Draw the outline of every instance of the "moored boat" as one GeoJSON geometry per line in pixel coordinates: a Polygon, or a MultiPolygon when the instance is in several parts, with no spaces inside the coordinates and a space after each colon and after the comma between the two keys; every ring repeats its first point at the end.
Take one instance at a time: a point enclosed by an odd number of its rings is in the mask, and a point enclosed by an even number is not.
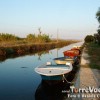
{"type": "Polygon", "coordinates": [[[64,56],[69,56],[73,58],[73,57],[78,56],[79,56],[79,50],[68,50],[63,52],[64,56]]]}
{"type": "Polygon", "coordinates": [[[81,49],[83,47],[81,46],[73,46],[73,48],[81,49]]]}
{"type": "Polygon", "coordinates": [[[74,47],[70,50],[78,50],[79,52],[79,56],[81,53],[81,46],[72,46],[74,47]]]}
{"type": "Polygon", "coordinates": [[[75,50],[79,51],[79,56],[81,54],[81,50],[77,48],[73,48],[70,50],[75,50]]]}
{"type": "Polygon", "coordinates": [[[35,68],[35,72],[36,72],[41,75],[42,80],[55,81],[61,81],[65,78],[62,77],[65,77],[68,73],[72,71],[73,68],[71,63],[66,63],[66,65],[62,65],[52,64],[49,62],[46,64],[35,68]]]}
{"type": "Polygon", "coordinates": [[[73,65],[76,63],[78,63],[78,58],[76,57],[65,56],[65,57],[54,58],[55,63],[58,64],[62,64],[71,63],[73,65]]]}

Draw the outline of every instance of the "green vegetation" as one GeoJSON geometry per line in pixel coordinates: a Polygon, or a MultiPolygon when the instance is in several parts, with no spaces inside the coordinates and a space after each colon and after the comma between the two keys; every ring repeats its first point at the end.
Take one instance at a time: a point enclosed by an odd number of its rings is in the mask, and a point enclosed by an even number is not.
{"type": "Polygon", "coordinates": [[[89,67],[93,68],[98,69],[100,70],[100,7],[96,14],[96,17],[99,23],[99,27],[98,28],[97,33],[94,34],[94,36],[90,35],[87,35],[84,40],[85,40],[85,44],[86,50],[90,57],[89,58],[90,62],[89,65],[87,64],[84,66],[82,67],[89,67]]]}
{"type": "Polygon", "coordinates": [[[56,43],[57,45],[60,44],[58,45],[63,45],[76,42],[80,42],[76,40],[63,40],[59,39],[58,42],[56,39],[52,39],[48,36],[50,35],[44,34],[36,34],[38,35],[33,34],[29,34],[25,37],[27,38],[21,38],[17,36],[7,33],[0,33],[0,47],[8,47],[17,46],[28,45],[39,44],[43,43],[41,44],[50,43],[56,43]]]}
{"type": "Polygon", "coordinates": [[[37,35],[33,34],[28,34],[26,38],[27,41],[32,42],[44,43],[45,42],[50,42],[50,38],[49,35],[43,34],[42,35],[40,34],[37,35]]]}
{"type": "Polygon", "coordinates": [[[11,41],[19,40],[20,38],[14,35],[6,33],[0,33],[0,42],[11,41]]]}
{"type": "Polygon", "coordinates": [[[50,42],[51,41],[50,36],[44,33],[42,33],[41,28],[38,29],[39,33],[40,34],[35,35],[37,34],[28,34],[26,38],[26,41],[29,42],[42,43],[50,42]]]}
{"type": "Polygon", "coordinates": [[[91,35],[87,35],[85,38],[85,42],[87,43],[92,42],[94,41],[94,37],[91,35]]]}
{"type": "Polygon", "coordinates": [[[100,23],[100,8],[99,8],[96,14],[96,17],[99,23],[100,23]]]}
{"type": "Polygon", "coordinates": [[[0,33],[0,42],[2,43],[6,43],[7,45],[8,42],[12,44],[12,42],[17,43],[15,44],[19,43],[23,43],[28,42],[26,43],[30,42],[33,43],[31,42],[38,43],[43,43],[50,42],[51,39],[50,39],[49,35],[43,34],[37,34],[39,35],[32,34],[28,34],[26,38],[21,38],[17,36],[7,33],[0,33]]]}
{"type": "Polygon", "coordinates": [[[100,69],[100,46],[99,45],[92,42],[93,43],[88,43],[86,46],[87,50],[87,54],[88,53],[90,57],[89,58],[90,62],[89,67],[97,69],[100,69]]]}
{"type": "Polygon", "coordinates": [[[47,43],[52,42],[49,36],[50,35],[44,34],[39,34],[37,35],[33,34],[29,34],[25,37],[27,38],[21,38],[12,34],[6,33],[0,33],[0,47],[8,47],[21,45],[25,45],[26,44],[27,45],[41,43],[47,43]]]}
{"type": "Polygon", "coordinates": [[[100,7],[96,14],[96,17],[99,23],[99,26],[96,34],[93,35],[95,35],[95,39],[98,44],[100,45],[100,7]]]}
{"type": "Polygon", "coordinates": [[[28,53],[34,53],[40,51],[48,50],[58,47],[62,47],[70,44],[73,43],[79,42],[80,41],[72,40],[57,40],[59,41],[55,40],[57,39],[53,40],[49,37],[50,36],[46,34],[42,34],[40,28],[39,30],[39,34],[35,35],[36,34],[30,34],[25,37],[27,38],[21,38],[11,34],[5,33],[1,33],[0,36],[0,56],[4,56],[12,54],[21,55],[28,53]]]}

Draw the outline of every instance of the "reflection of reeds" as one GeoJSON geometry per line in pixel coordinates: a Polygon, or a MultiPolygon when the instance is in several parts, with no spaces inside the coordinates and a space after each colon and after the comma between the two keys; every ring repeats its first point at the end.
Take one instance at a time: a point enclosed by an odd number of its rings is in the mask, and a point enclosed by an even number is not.
{"type": "Polygon", "coordinates": [[[0,56],[5,56],[6,54],[6,53],[5,49],[0,49],[0,56]]]}
{"type": "Polygon", "coordinates": [[[75,43],[77,41],[60,41],[58,42],[41,43],[29,44],[12,45],[13,46],[6,46],[2,47],[4,46],[0,47],[0,56],[14,54],[22,55],[23,54],[32,52],[30,53],[32,53],[40,51],[48,50],[53,49],[57,47],[62,47],[72,43],[75,43]]]}

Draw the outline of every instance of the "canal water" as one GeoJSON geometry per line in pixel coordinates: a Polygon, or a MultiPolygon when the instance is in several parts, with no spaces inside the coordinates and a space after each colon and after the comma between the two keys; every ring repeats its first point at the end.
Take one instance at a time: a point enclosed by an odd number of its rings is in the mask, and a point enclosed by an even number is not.
{"type": "Polygon", "coordinates": [[[41,81],[41,79],[40,75],[35,72],[34,69],[36,67],[47,62],[48,61],[50,61],[56,57],[62,57],[63,55],[63,51],[68,50],[72,48],[72,46],[77,45],[81,45],[84,43],[82,42],[78,43],[72,44],[71,45],[63,47],[64,48],[55,49],[44,52],[37,53],[33,55],[27,55],[19,57],[11,58],[9,58],[3,61],[0,61],[0,100],[64,100],[68,97],[67,96],[66,94],[62,95],[61,91],[61,87],[56,85],[57,86],[48,86],[41,81]],[[57,89],[54,89],[55,88],[57,89]]]}

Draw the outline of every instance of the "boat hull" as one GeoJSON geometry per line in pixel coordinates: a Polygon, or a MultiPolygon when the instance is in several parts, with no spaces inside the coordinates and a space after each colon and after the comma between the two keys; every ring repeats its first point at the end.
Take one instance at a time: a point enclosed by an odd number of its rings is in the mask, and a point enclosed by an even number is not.
{"type": "Polygon", "coordinates": [[[78,50],[79,52],[79,56],[81,54],[81,50],[76,48],[72,48],[71,50],[78,50]]]}
{"type": "Polygon", "coordinates": [[[47,65],[40,66],[35,68],[35,73],[36,71],[39,75],[40,74],[41,77],[43,81],[50,85],[56,84],[60,82],[63,82],[65,80],[65,76],[66,78],[71,71],[72,71],[73,67],[71,63],[66,63],[66,65],[59,65],[55,64],[57,65],[52,65],[51,63],[47,63],[47,65]]]}
{"type": "MultiPolygon", "coordinates": [[[[59,81],[63,80],[63,75],[51,76],[40,75],[42,76],[40,77],[44,80],[47,80],[51,81],[49,80],[54,81],[55,79],[55,81],[59,80],[59,81]]],[[[65,74],[66,76],[68,75],[66,74],[65,74]]]]}
{"type": "Polygon", "coordinates": [[[72,63],[73,65],[74,61],[72,60],[63,60],[65,61],[61,60],[54,60],[56,64],[66,64],[68,61],[68,63],[72,63]]]}
{"type": "MultiPolygon", "coordinates": [[[[51,76],[49,76],[41,75],[42,81],[47,84],[50,85],[55,85],[60,83],[64,81],[63,75],[51,76]]],[[[66,77],[66,79],[69,73],[65,74],[64,77],[66,77]]]]}
{"type": "Polygon", "coordinates": [[[72,58],[67,56],[65,57],[54,58],[55,63],[59,65],[64,64],[65,65],[67,63],[71,63],[73,66],[77,61],[78,63],[78,59],[79,58],[75,57],[72,58]]]}
{"type": "Polygon", "coordinates": [[[68,56],[72,57],[79,56],[79,50],[68,50],[63,52],[64,56],[68,56]]]}

